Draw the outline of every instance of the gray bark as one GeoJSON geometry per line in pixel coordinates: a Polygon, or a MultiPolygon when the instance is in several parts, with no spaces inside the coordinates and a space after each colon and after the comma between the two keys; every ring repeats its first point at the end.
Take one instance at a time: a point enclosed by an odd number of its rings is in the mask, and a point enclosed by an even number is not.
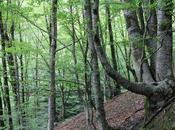
{"type": "Polygon", "coordinates": [[[91,7],[90,0],[85,0],[85,15],[87,23],[86,28],[88,32],[87,34],[88,38],[89,46],[90,47],[92,62],[91,60],[92,68],[92,86],[94,90],[95,102],[96,111],[96,115],[98,123],[98,129],[101,130],[108,130],[109,128],[108,124],[105,118],[106,117],[105,114],[103,103],[103,97],[100,85],[100,75],[99,71],[98,60],[94,45],[93,32],[93,27],[94,27],[95,31],[97,29],[96,26],[97,28],[98,7],[98,1],[95,0],[94,2],[94,6],[93,7],[91,11],[91,7]],[[93,23],[92,20],[92,16],[91,12],[92,10],[93,14],[93,23]],[[92,27],[92,24],[95,25],[92,27]]]}
{"type": "Polygon", "coordinates": [[[172,30],[172,21],[173,5],[172,0],[158,0],[157,15],[157,21],[158,25],[157,30],[158,39],[157,43],[157,47],[161,47],[160,48],[157,53],[157,57],[156,72],[156,79],[159,81],[164,79],[168,77],[172,77],[173,76],[172,69],[172,51],[173,47],[172,30]]]}
{"type": "Polygon", "coordinates": [[[155,2],[155,0],[145,0],[144,3],[144,4],[147,8],[144,10],[146,22],[145,25],[145,33],[147,40],[145,38],[147,49],[148,47],[148,52],[150,56],[150,67],[153,78],[156,79],[156,57],[157,51],[156,53],[157,47],[157,17],[156,10],[155,8],[151,9],[147,7],[155,2]]]}
{"type": "Polygon", "coordinates": [[[93,122],[93,106],[95,109],[94,104],[91,97],[92,90],[90,89],[92,88],[91,81],[91,74],[88,73],[90,69],[89,66],[88,61],[87,57],[88,59],[88,53],[89,47],[88,43],[89,44],[87,40],[87,43],[84,55],[84,69],[85,71],[84,76],[85,88],[85,92],[84,107],[86,119],[86,129],[88,130],[92,130],[96,129],[96,128],[93,122]]]}
{"type": "MultiPolygon", "coordinates": [[[[20,63],[20,75],[21,85],[20,83],[21,92],[20,97],[21,97],[20,101],[21,99],[22,106],[23,104],[25,109],[25,104],[24,106],[25,102],[25,95],[24,80],[24,67],[23,58],[23,54],[21,54],[19,58],[19,63],[20,61],[19,65],[20,63]]],[[[21,116],[21,122],[22,120],[21,124],[24,128],[25,126],[25,110],[23,110],[21,116]]],[[[19,34],[20,38],[19,36],[20,39],[20,42],[23,42],[21,29],[21,25],[19,23],[19,30],[20,30],[19,34]]],[[[25,128],[23,129],[25,130],[25,128]]]]}
{"type": "MultiPolygon", "coordinates": [[[[7,59],[10,75],[10,81],[14,95],[14,99],[16,107],[16,110],[19,111],[20,111],[20,99],[19,86],[20,88],[19,78],[18,63],[16,54],[13,54],[9,52],[8,54],[7,52],[7,59]]],[[[8,44],[7,44],[9,48],[14,46],[16,45],[12,45],[12,43],[15,39],[14,35],[15,31],[15,25],[13,21],[12,20],[12,24],[10,29],[11,31],[11,40],[9,40],[8,44]]],[[[18,119],[19,121],[19,125],[20,123],[20,119],[18,119]]]]}
{"type": "MultiPolygon", "coordinates": [[[[132,10],[126,9],[128,10],[124,10],[124,17],[125,15],[126,24],[128,32],[129,39],[131,43],[132,50],[132,54],[134,61],[134,66],[137,76],[140,82],[141,81],[148,82],[152,82],[154,81],[151,74],[147,61],[146,59],[145,61],[145,54],[144,45],[145,47],[143,40],[143,34],[139,26],[138,18],[136,12],[136,10],[132,10]]],[[[127,0],[121,0],[121,2],[125,3],[129,3],[129,1],[127,0]]]]}
{"type": "MultiPolygon", "coordinates": [[[[112,60],[113,68],[117,71],[118,68],[116,58],[116,49],[114,43],[114,38],[113,34],[112,23],[111,16],[110,7],[108,3],[106,3],[106,8],[107,20],[108,28],[109,38],[110,44],[111,54],[112,60]]],[[[115,88],[116,89],[112,90],[116,92],[113,92],[113,96],[118,95],[121,91],[121,89],[119,85],[114,81],[115,88]]]]}
{"type": "MultiPolygon", "coordinates": [[[[0,88],[1,92],[0,93],[0,129],[4,127],[5,125],[3,117],[4,111],[3,110],[3,106],[2,93],[2,88],[0,88]]],[[[2,84],[1,80],[0,79],[0,84],[2,84]]]]}
{"type": "Polygon", "coordinates": [[[55,106],[56,108],[55,100],[55,96],[56,82],[55,75],[56,75],[55,71],[56,57],[57,40],[57,0],[51,0],[52,3],[51,8],[51,39],[50,44],[51,42],[50,51],[50,92],[48,106],[48,130],[54,130],[55,115],[56,113],[55,106]]]}
{"type": "MultiPolygon", "coordinates": [[[[2,16],[2,12],[0,12],[0,31],[1,39],[2,55],[2,62],[3,74],[2,78],[3,76],[3,88],[4,92],[3,96],[4,100],[4,106],[7,107],[7,112],[9,117],[8,118],[9,129],[12,130],[13,130],[13,122],[11,108],[11,104],[9,92],[9,86],[8,81],[7,68],[6,55],[7,57],[5,49],[6,45],[5,43],[10,41],[9,40],[6,32],[4,28],[3,20],[1,19],[3,19],[2,16]]],[[[0,3],[2,2],[1,0],[0,3]]]]}
{"type": "MultiPolygon", "coordinates": [[[[156,109],[158,109],[157,104],[160,101],[166,101],[173,93],[175,85],[175,82],[173,78],[173,80],[167,76],[168,79],[165,79],[160,82],[152,83],[150,82],[153,81],[152,78],[150,80],[146,80],[144,77],[143,80],[147,83],[141,82],[143,83],[135,83],[130,81],[123,77],[113,68],[112,67],[107,59],[106,54],[105,54],[101,45],[100,40],[98,36],[95,36],[95,46],[97,54],[104,68],[110,77],[114,79],[114,80],[125,88],[132,92],[139,94],[141,94],[147,96],[151,102],[151,104],[155,103],[156,109]]],[[[135,13],[131,11],[127,10],[124,11],[126,11],[125,14],[127,24],[129,35],[133,36],[131,37],[139,39],[141,34],[140,33],[139,28],[135,13]],[[139,37],[135,37],[138,36],[139,36],[139,37]]],[[[133,53],[133,55],[138,56],[134,58],[140,59],[139,58],[140,54],[143,54],[139,51],[141,50],[136,46],[136,48],[134,48],[136,52],[133,53]]],[[[144,74],[148,77],[147,73],[144,74]]],[[[138,43],[140,44],[140,42],[136,42],[138,43]]],[[[150,73],[149,70],[148,73],[150,73]]],[[[134,44],[137,45],[136,43],[134,44]]]]}

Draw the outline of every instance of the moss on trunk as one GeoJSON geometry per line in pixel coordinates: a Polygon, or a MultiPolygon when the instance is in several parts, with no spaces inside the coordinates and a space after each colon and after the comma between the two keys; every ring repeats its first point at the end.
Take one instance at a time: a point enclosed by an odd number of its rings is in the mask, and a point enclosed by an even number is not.
{"type": "Polygon", "coordinates": [[[140,130],[175,130],[175,103],[174,103],[170,105],[165,109],[158,115],[156,115],[158,116],[154,118],[146,128],[140,128],[140,130]]]}

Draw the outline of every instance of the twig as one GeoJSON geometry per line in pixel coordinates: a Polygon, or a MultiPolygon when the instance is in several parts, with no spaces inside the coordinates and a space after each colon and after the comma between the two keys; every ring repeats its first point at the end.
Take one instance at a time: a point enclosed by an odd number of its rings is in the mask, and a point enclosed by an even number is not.
{"type": "Polygon", "coordinates": [[[133,115],[140,111],[144,110],[143,106],[142,108],[141,108],[137,110],[128,117],[125,119],[125,121],[132,117],[133,115]]]}

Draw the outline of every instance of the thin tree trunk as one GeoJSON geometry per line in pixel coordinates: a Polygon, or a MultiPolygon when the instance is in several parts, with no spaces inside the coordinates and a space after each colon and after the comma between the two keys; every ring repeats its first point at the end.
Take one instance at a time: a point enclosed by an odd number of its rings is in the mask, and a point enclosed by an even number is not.
{"type": "Polygon", "coordinates": [[[38,58],[38,54],[39,46],[37,43],[36,47],[37,51],[36,53],[35,66],[35,89],[34,102],[35,106],[34,104],[35,114],[35,119],[37,116],[37,110],[39,106],[38,96],[39,86],[39,74],[38,70],[39,72],[38,68],[39,70],[38,65],[39,59],[38,58]]]}
{"type": "Polygon", "coordinates": [[[96,128],[93,122],[93,110],[94,104],[91,97],[91,83],[90,83],[91,81],[90,74],[88,74],[89,69],[88,64],[88,59],[87,59],[89,47],[88,42],[87,43],[85,51],[84,63],[84,67],[85,73],[84,72],[85,84],[85,97],[84,106],[86,117],[86,124],[87,128],[85,129],[90,130],[95,130],[96,128]]]}
{"type": "MultiPolygon", "coordinates": [[[[20,99],[20,95],[19,88],[20,90],[19,75],[19,71],[18,62],[17,55],[15,54],[13,54],[9,52],[10,53],[7,53],[8,60],[7,58],[10,74],[10,81],[14,95],[15,95],[14,97],[15,105],[17,112],[20,113],[21,109],[20,111],[21,104],[20,99]]],[[[14,40],[15,40],[15,24],[13,20],[12,19],[12,24],[10,29],[11,33],[11,39],[8,43],[8,46],[9,48],[14,46],[16,45],[12,45],[14,40]]],[[[17,121],[20,126],[21,123],[20,116],[22,116],[18,114],[17,117],[17,121]]]]}
{"type": "MultiPolygon", "coordinates": [[[[24,66],[23,59],[23,55],[22,53],[19,57],[20,71],[20,75],[19,73],[21,82],[20,85],[19,92],[22,92],[18,94],[20,95],[20,99],[22,101],[20,101],[22,106],[23,106],[21,110],[21,125],[23,128],[21,129],[25,130],[25,111],[26,107],[25,102],[25,91],[24,84],[25,86],[24,81],[24,66]]],[[[19,24],[19,31],[20,29],[19,34],[19,39],[21,43],[23,42],[21,28],[21,24],[19,24]]]]}
{"type": "MultiPolygon", "coordinates": [[[[113,68],[117,71],[118,68],[116,58],[116,49],[114,43],[114,39],[112,25],[111,17],[110,6],[108,3],[108,1],[106,1],[106,8],[107,20],[108,28],[109,38],[110,44],[111,54],[112,60],[113,68]]],[[[116,92],[113,92],[113,96],[120,94],[121,90],[120,86],[114,81],[115,88],[114,91],[116,92]]]]}
{"type": "Polygon", "coordinates": [[[9,92],[8,80],[7,71],[6,55],[5,48],[5,43],[3,40],[2,44],[2,48],[3,54],[2,60],[3,72],[3,79],[4,93],[5,105],[7,108],[8,114],[9,118],[8,116],[8,121],[10,129],[11,130],[13,130],[13,124],[11,110],[11,104],[9,92]]]}
{"type": "MultiPolygon", "coordinates": [[[[24,90],[25,92],[24,85],[24,67],[23,63],[24,65],[23,60],[23,56],[22,53],[19,59],[20,61],[20,70],[21,74],[20,72],[21,81],[21,85],[22,95],[21,93],[22,104],[26,103],[25,102],[25,94],[24,90]]],[[[19,31],[20,38],[20,42],[23,42],[21,29],[21,25],[19,23],[19,27],[20,33],[19,31]]]]}
{"type": "MultiPolygon", "coordinates": [[[[1,40],[2,46],[1,44],[3,54],[2,56],[2,60],[3,76],[3,83],[4,93],[3,98],[4,96],[4,102],[5,100],[4,104],[7,108],[7,112],[9,117],[8,116],[9,129],[12,130],[13,130],[13,122],[12,118],[11,105],[9,91],[8,81],[7,70],[6,55],[5,46],[5,42],[7,42],[10,40],[6,38],[8,38],[8,37],[4,29],[4,27],[2,19],[2,12],[0,12],[0,28],[1,40]]],[[[2,2],[1,0],[0,3],[2,2]]]]}
{"type": "MultiPolygon", "coordinates": [[[[71,36],[73,41],[72,48],[72,52],[74,64],[73,68],[74,68],[75,81],[78,83],[79,83],[79,76],[77,70],[77,63],[76,48],[76,34],[74,22],[76,22],[74,20],[73,13],[73,9],[72,5],[70,6],[71,20],[72,32],[71,36]]],[[[81,102],[83,100],[82,97],[81,91],[79,85],[78,86],[78,95],[80,99],[81,102]]]]}
{"type": "MultiPolygon", "coordinates": [[[[66,99],[65,94],[65,89],[64,82],[62,82],[61,84],[60,82],[60,86],[59,84],[60,88],[61,102],[61,111],[60,109],[61,113],[61,117],[64,121],[65,118],[65,114],[67,114],[65,112],[66,108],[66,104],[65,97],[66,99]]],[[[61,75],[64,80],[65,76],[65,70],[61,70],[63,71],[59,71],[60,73],[60,77],[61,75]]]]}
{"type": "MultiPolygon", "coordinates": [[[[4,114],[3,110],[3,106],[2,95],[2,90],[0,93],[0,129],[4,129],[5,125],[3,115],[4,117],[3,112],[4,114]]],[[[0,85],[2,85],[1,80],[0,81],[0,85]]],[[[1,90],[3,89],[1,88],[0,88],[1,90]]]]}
{"type": "Polygon", "coordinates": [[[56,94],[55,95],[56,84],[55,77],[56,79],[55,74],[56,76],[55,72],[56,56],[57,40],[57,0],[51,0],[52,4],[51,9],[51,38],[50,55],[50,92],[49,96],[48,111],[48,130],[54,130],[54,125],[56,110],[55,96],[56,94]]]}
{"type": "MultiPolygon", "coordinates": [[[[3,113],[3,100],[2,102],[3,98],[2,100],[3,94],[2,90],[3,92],[3,88],[1,88],[0,99],[0,126],[2,129],[5,125],[3,115],[4,111],[3,113]]],[[[1,41],[1,46],[3,41],[2,40],[3,36],[2,32],[3,30],[2,29],[3,25],[2,20],[2,12],[0,12],[0,27],[1,41]]],[[[2,85],[1,78],[0,80],[0,84],[2,85]]],[[[2,2],[1,0],[0,3],[2,2]]],[[[5,52],[4,51],[4,53],[5,53],[5,52]]]]}
{"type": "MultiPolygon", "coordinates": [[[[28,71],[29,60],[26,54],[24,56],[25,67],[24,74],[24,81],[27,81],[28,81],[28,74],[29,76],[28,71]]],[[[27,103],[26,106],[27,107],[29,100],[29,89],[26,87],[25,89],[23,86],[22,91],[24,90],[24,93],[22,93],[23,95],[22,96],[22,100],[25,101],[24,103],[27,103]],[[23,99],[24,96],[24,100],[23,99]]],[[[25,84],[27,87],[28,83],[26,82],[25,84]]],[[[24,64],[23,62],[23,66],[24,68],[24,64]]],[[[22,69],[23,69],[23,68],[22,67],[22,69]]]]}
{"type": "Polygon", "coordinates": [[[60,92],[61,96],[61,117],[64,121],[65,117],[65,97],[64,86],[62,82],[60,85],[60,90],[61,94],[60,92]]]}
{"type": "MultiPolygon", "coordinates": [[[[108,101],[107,100],[107,98],[111,99],[112,98],[114,94],[113,95],[113,91],[114,93],[111,80],[107,73],[104,71],[104,78],[105,80],[104,85],[105,83],[104,90],[104,102],[108,101]]],[[[108,33],[107,28],[108,30],[108,26],[109,25],[105,24],[105,30],[106,30],[104,34],[105,35],[104,38],[105,36],[104,41],[103,43],[102,41],[103,45],[102,43],[104,50],[105,54],[106,54],[107,48],[106,44],[108,40],[107,37],[108,37],[108,33]]],[[[106,17],[106,23],[108,23],[108,17],[106,17]]]]}
{"type": "Polygon", "coordinates": [[[97,55],[94,44],[96,44],[93,42],[97,42],[94,39],[94,37],[98,37],[100,40],[99,35],[99,29],[98,25],[99,19],[98,10],[99,2],[98,0],[94,0],[93,6],[91,11],[90,1],[87,0],[86,3],[88,7],[89,8],[85,8],[87,20],[88,20],[87,26],[88,32],[88,40],[91,53],[92,62],[91,60],[92,68],[92,84],[95,96],[95,97],[96,115],[98,123],[98,129],[101,130],[110,130],[110,128],[107,122],[105,113],[104,106],[103,96],[100,83],[100,75],[98,61],[97,55]],[[94,32],[94,36],[93,34],[92,32],[94,32]]]}

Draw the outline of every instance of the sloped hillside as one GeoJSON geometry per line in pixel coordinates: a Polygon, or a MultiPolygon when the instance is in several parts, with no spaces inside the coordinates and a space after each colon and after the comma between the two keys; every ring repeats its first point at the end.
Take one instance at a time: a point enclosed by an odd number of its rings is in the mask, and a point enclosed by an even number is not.
{"type": "MultiPolygon", "coordinates": [[[[111,127],[118,128],[119,128],[122,130],[130,129],[133,127],[143,119],[144,111],[143,109],[144,105],[144,97],[139,95],[134,94],[130,92],[125,92],[119,96],[115,97],[107,102],[105,105],[106,116],[107,120],[111,127]]],[[[81,113],[76,116],[62,123],[58,123],[55,129],[56,130],[84,130],[85,128],[85,117],[84,113],[81,113]]]]}

